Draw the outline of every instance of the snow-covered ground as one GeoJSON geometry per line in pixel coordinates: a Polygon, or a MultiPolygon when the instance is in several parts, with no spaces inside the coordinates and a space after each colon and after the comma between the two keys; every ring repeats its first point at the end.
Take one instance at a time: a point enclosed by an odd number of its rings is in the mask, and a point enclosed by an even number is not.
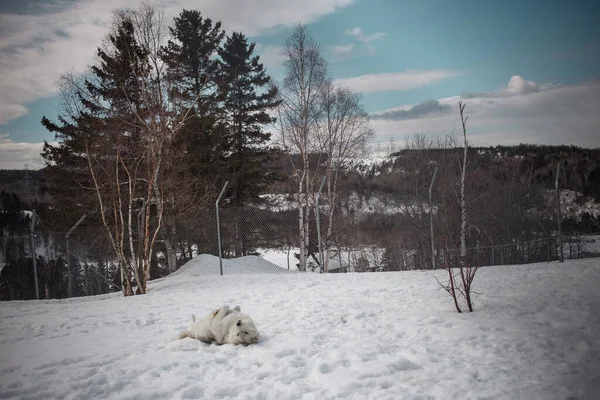
{"type": "MultiPolygon", "coordinates": [[[[0,399],[217,399],[501,399],[598,399],[600,395],[600,266],[599,259],[482,268],[476,279],[475,314],[457,314],[443,291],[439,289],[434,277],[444,278],[443,271],[349,274],[272,273],[221,276],[203,273],[201,258],[194,265],[181,269],[179,274],[152,283],[148,295],[124,298],[117,294],[65,300],[0,303],[0,399]],[[187,328],[190,312],[200,316],[223,304],[237,305],[254,318],[263,336],[257,345],[242,347],[208,345],[192,339],[174,340],[178,331],[187,328]]],[[[258,264],[256,258],[241,261],[258,264]]],[[[265,263],[263,272],[274,266],[265,263]]]]}
{"type": "MultiPolygon", "coordinates": [[[[284,269],[258,256],[246,256],[233,259],[222,259],[222,263],[223,275],[267,274],[288,273],[292,273],[288,269],[284,269]]],[[[212,275],[220,275],[221,267],[219,257],[207,254],[200,254],[183,265],[166,279],[173,279],[212,275]]]]}

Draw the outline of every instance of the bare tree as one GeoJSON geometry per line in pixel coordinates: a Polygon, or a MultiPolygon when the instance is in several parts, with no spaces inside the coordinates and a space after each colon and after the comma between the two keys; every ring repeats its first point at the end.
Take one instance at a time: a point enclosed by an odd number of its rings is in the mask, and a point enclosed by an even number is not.
{"type": "Polygon", "coordinates": [[[327,64],[322,54],[320,46],[303,25],[298,25],[286,40],[283,52],[286,58],[284,63],[285,77],[279,89],[282,102],[278,111],[280,126],[280,136],[281,144],[288,153],[292,169],[290,178],[295,188],[299,206],[299,270],[306,270],[310,242],[309,227],[310,207],[314,193],[315,180],[317,171],[312,171],[310,167],[310,156],[314,149],[315,138],[318,132],[319,123],[323,112],[322,95],[330,81],[327,64]]]}
{"type": "Polygon", "coordinates": [[[468,149],[468,145],[466,131],[466,122],[469,117],[464,117],[464,109],[466,105],[461,102],[458,102],[464,138],[463,160],[460,166],[461,175],[460,188],[460,196],[461,218],[460,243],[460,265],[463,269],[466,265],[466,245],[467,223],[466,199],[465,196],[465,186],[466,170],[468,165],[467,161],[468,149]]]}
{"type": "Polygon", "coordinates": [[[344,168],[349,160],[358,156],[364,148],[366,142],[374,137],[374,132],[368,125],[369,120],[368,114],[361,103],[361,95],[348,88],[336,87],[332,82],[328,82],[321,93],[322,109],[321,121],[317,128],[318,133],[317,137],[318,153],[323,154],[325,158],[324,163],[327,180],[327,197],[329,206],[327,212],[328,223],[325,238],[325,253],[323,270],[327,273],[330,258],[334,219],[338,197],[338,180],[340,169],[344,168]]]}
{"type": "Polygon", "coordinates": [[[451,240],[452,235],[449,231],[448,226],[452,226],[452,215],[448,214],[449,205],[444,200],[444,212],[443,221],[445,237],[444,242],[444,249],[445,269],[448,271],[449,281],[446,285],[439,283],[452,297],[456,308],[459,313],[462,311],[459,305],[459,297],[463,297],[467,305],[469,312],[473,312],[472,301],[472,286],[479,264],[478,260],[472,259],[467,259],[467,250],[466,246],[468,225],[467,220],[466,177],[466,170],[468,166],[468,144],[466,126],[466,122],[468,118],[464,116],[465,103],[459,102],[458,104],[462,127],[463,132],[464,144],[462,159],[459,163],[460,179],[460,193],[458,197],[458,201],[460,212],[460,230],[459,235],[460,245],[458,259],[458,269],[454,268],[454,263],[451,256],[448,244],[451,240]]]}

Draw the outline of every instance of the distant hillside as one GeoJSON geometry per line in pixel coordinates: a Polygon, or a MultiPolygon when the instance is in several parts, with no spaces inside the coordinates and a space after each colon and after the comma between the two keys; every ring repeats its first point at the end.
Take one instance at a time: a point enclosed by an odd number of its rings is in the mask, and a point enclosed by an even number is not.
{"type": "Polygon", "coordinates": [[[0,170],[0,192],[4,191],[8,193],[15,193],[20,199],[22,201],[26,203],[41,202],[43,198],[40,192],[40,185],[43,178],[44,170],[0,170]]]}
{"type": "MultiPolygon", "coordinates": [[[[522,144],[515,146],[470,147],[469,152],[472,165],[484,170],[503,164],[517,164],[523,174],[532,174],[535,183],[539,183],[549,189],[554,188],[558,163],[561,163],[560,185],[562,189],[569,189],[600,200],[600,148],[592,149],[569,146],[558,146],[522,144]]],[[[427,158],[435,161],[453,151],[460,152],[460,149],[452,150],[429,149],[425,150],[402,150],[390,155],[390,162],[381,165],[379,169],[375,170],[376,174],[390,171],[390,165],[395,170],[406,170],[409,174],[415,158],[427,158]]]]}
{"type": "MultiPolygon", "coordinates": [[[[557,164],[561,162],[561,188],[575,191],[600,201],[600,148],[590,149],[573,146],[555,146],[523,144],[514,146],[471,147],[470,152],[473,166],[484,171],[504,164],[513,166],[517,164],[523,174],[532,175],[533,181],[548,189],[554,188],[557,164]]],[[[401,186],[398,177],[424,172],[430,175],[431,171],[418,171],[426,162],[435,161],[461,149],[451,150],[427,149],[429,150],[401,150],[387,157],[377,154],[360,158],[348,164],[341,177],[340,188],[342,192],[363,194],[368,196],[372,192],[394,193],[401,186]]],[[[0,170],[0,191],[17,194],[21,200],[27,203],[44,201],[40,189],[44,174],[42,170],[0,170]]],[[[286,193],[293,189],[287,180],[274,181],[266,190],[266,193],[286,193]]],[[[290,162],[299,162],[293,157],[283,156],[281,164],[276,166],[280,172],[290,172],[290,162]]],[[[322,157],[316,155],[311,158],[311,170],[316,170],[322,157]]]]}

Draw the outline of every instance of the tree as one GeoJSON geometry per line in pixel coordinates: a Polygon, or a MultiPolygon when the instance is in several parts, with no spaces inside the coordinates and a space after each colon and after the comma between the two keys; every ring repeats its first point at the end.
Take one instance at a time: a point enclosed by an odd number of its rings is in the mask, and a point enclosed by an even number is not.
{"type": "Polygon", "coordinates": [[[226,164],[225,176],[229,183],[230,204],[236,207],[234,219],[235,251],[236,256],[246,255],[249,250],[245,236],[245,230],[241,228],[249,225],[241,208],[250,200],[258,200],[258,195],[274,177],[267,165],[273,162],[274,152],[266,146],[272,135],[264,128],[276,120],[267,112],[280,104],[276,88],[272,83],[257,55],[253,55],[255,44],[249,43],[242,33],[234,32],[226,41],[219,51],[220,58],[219,95],[225,116],[224,128],[224,140],[227,151],[224,157],[226,164]]]}
{"type": "Polygon", "coordinates": [[[309,156],[315,149],[317,131],[323,111],[322,93],[330,82],[327,65],[319,45],[304,25],[298,25],[286,40],[283,52],[286,58],[284,63],[285,77],[280,87],[280,93],[282,101],[278,111],[280,125],[281,143],[283,147],[290,155],[289,159],[292,169],[290,179],[294,186],[297,195],[299,212],[299,270],[306,271],[310,241],[309,229],[310,207],[314,191],[316,172],[311,170],[309,162],[309,156]]]}
{"type": "Polygon", "coordinates": [[[176,99],[192,111],[186,120],[177,139],[178,143],[177,147],[187,155],[185,162],[191,166],[194,174],[199,177],[219,175],[223,160],[223,154],[226,150],[223,140],[223,127],[220,123],[223,117],[223,111],[219,104],[218,80],[220,72],[220,64],[217,57],[221,43],[225,35],[220,22],[214,22],[209,18],[204,18],[198,10],[183,10],[174,20],[174,26],[169,27],[170,38],[161,51],[161,60],[166,64],[166,73],[172,84],[171,98],[176,99]]]}
{"type": "Polygon", "coordinates": [[[169,168],[174,164],[167,162],[167,157],[190,114],[191,107],[180,98],[171,96],[176,91],[173,82],[165,73],[158,53],[163,37],[162,15],[150,6],[144,5],[138,11],[115,11],[113,27],[104,46],[97,50],[98,59],[84,79],[66,75],[63,81],[63,99],[65,103],[57,125],[44,117],[42,122],[51,132],[56,132],[59,144],[55,146],[45,143],[43,156],[48,166],[55,168],[58,175],[64,177],[72,167],[78,172],[79,192],[87,195],[83,206],[101,222],[117,259],[121,273],[121,287],[126,296],[136,293],[145,294],[153,250],[163,223],[165,205],[169,200],[169,168]]]}
{"type": "Polygon", "coordinates": [[[460,246],[458,257],[458,268],[456,272],[448,244],[452,235],[447,226],[452,226],[448,212],[449,208],[445,198],[443,207],[444,211],[443,221],[445,237],[445,243],[443,248],[445,263],[445,268],[448,272],[449,280],[448,285],[440,284],[450,295],[453,299],[456,310],[460,313],[462,312],[459,302],[459,297],[463,297],[466,303],[469,312],[473,312],[472,299],[472,286],[478,267],[478,262],[475,260],[468,260],[466,244],[468,227],[467,222],[466,178],[466,170],[468,166],[468,144],[466,126],[466,122],[468,118],[464,116],[464,110],[467,105],[459,101],[458,105],[462,126],[464,142],[464,146],[462,154],[462,161],[459,161],[460,181],[460,192],[458,199],[460,214],[460,230],[459,234],[460,246]]]}
{"type": "Polygon", "coordinates": [[[281,103],[275,86],[271,85],[271,80],[258,56],[253,55],[255,43],[248,44],[246,38],[242,33],[234,32],[226,41],[219,53],[221,61],[219,85],[224,109],[227,116],[227,146],[230,150],[227,176],[231,184],[233,204],[237,206],[243,206],[247,199],[255,198],[270,180],[262,166],[269,158],[271,153],[265,147],[271,137],[270,133],[265,131],[265,126],[273,123],[277,120],[267,112],[281,103]]]}
{"type": "Polygon", "coordinates": [[[364,147],[366,142],[374,137],[374,132],[368,125],[369,120],[368,114],[361,102],[361,95],[348,88],[337,87],[331,82],[327,82],[321,92],[322,113],[316,140],[318,144],[318,153],[323,154],[325,158],[324,163],[327,180],[327,197],[329,205],[327,212],[328,223],[325,238],[325,253],[323,270],[327,273],[331,250],[330,246],[333,236],[333,230],[334,216],[338,199],[338,178],[341,169],[345,167],[348,161],[358,156],[364,147]]]}

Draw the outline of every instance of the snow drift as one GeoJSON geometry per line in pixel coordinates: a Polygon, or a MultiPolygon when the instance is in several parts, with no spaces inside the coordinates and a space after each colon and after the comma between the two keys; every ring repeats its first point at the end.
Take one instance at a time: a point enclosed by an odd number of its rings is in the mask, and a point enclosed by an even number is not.
{"type": "MultiPolygon", "coordinates": [[[[222,259],[223,271],[224,275],[262,274],[285,273],[292,272],[257,256],[245,256],[233,259],[222,259]]],[[[207,254],[200,254],[181,266],[179,269],[169,276],[169,278],[175,278],[212,275],[220,275],[220,268],[219,257],[207,254]]]]}

